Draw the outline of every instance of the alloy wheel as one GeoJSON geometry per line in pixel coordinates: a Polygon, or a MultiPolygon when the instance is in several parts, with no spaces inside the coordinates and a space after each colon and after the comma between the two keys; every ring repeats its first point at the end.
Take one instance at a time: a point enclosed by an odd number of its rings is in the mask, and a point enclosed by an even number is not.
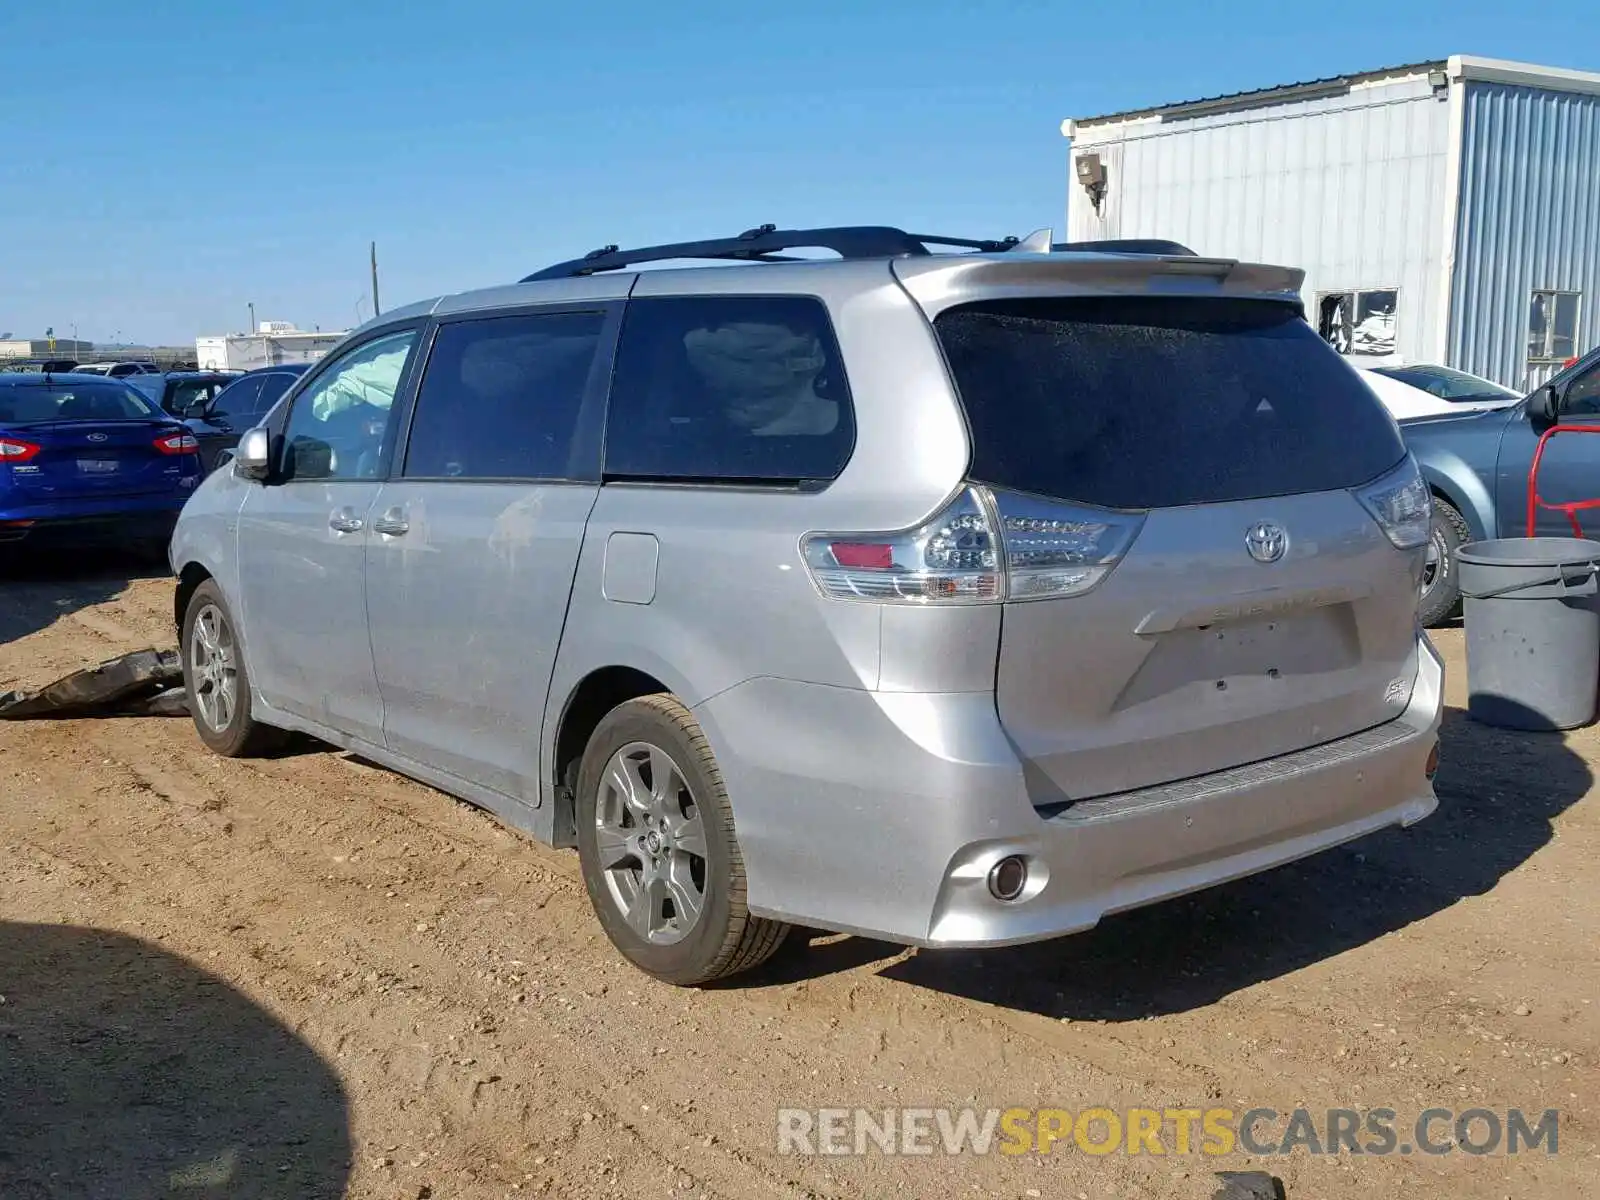
{"type": "Polygon", "coordinates": [[[612,900],[634,934],[655,945],[668,945],[681,941],[696,926],[706,903],[707,859],[706,837],[700,809],[680,767],[665,750],[643,741],[622,746],[609,760],[602,776],[595,808],[596,855],[612,900]]]}
{"type": "Polygon", "coordinates": [[[191,631],[189,655],[190,659],[191,697],[201,718],[211,730],[220,733],[228,728],[237,710],[237,654],[235,641],[227,619],[216,605],[208,604],[196,615],[191,631]]]}

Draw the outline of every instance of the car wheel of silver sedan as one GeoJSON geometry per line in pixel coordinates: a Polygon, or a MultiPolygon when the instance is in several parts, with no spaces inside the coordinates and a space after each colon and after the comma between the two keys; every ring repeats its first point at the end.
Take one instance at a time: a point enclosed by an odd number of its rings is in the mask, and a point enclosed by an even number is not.
{"type": "Polygon", "coordinates": [[[604,718],[591,738],[579,772],[576,819],[580,860],[589,897],[610,940],[632,963],[654,976],[679,985],[698,985],[755,967],[777,950],[787,932],[787,925],[750,916],[746,904],[745,875],[726,791],[708,743],[689,711],[670,696],[654,695],[626,702],[604,718]]]}
{"type": "Polygon", "coordinates": [[[250,688],[234,621],[219,588],[209,579],[196,589],[187,607],[181,633],[181,655],[189,707],[199,736],[214,752],[231,757],[249,756],[271,748],[283,737],[280,731],[252,719],[250,688]]]}

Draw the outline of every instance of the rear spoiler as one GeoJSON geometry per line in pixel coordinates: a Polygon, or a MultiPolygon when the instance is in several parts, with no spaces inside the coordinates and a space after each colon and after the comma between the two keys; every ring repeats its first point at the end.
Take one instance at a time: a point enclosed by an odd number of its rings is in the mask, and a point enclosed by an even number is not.
{"type": "Polygon", "coordinates": [[[1301,291],[1306,273],[1301,269],[1184,254],[1129,253],[1098,249],[1069,252],[1025,253],[893,259],[890,266],[897,278],[930,317],[949,306],[980,296],[995,298],[1022,298],[1031,295],[1117,293],[1208,295],[1264,299],[1292,305],[1303,314],[1301,291]]]}

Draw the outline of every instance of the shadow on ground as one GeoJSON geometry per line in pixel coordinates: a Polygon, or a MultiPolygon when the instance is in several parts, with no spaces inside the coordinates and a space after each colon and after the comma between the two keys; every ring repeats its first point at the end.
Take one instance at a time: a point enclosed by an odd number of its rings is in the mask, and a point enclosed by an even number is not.
{"type": "Polygon", "coordinates": [[[167,565],[144,556],[104,549],[88,549],[77,552],[55,551],[42,553],[25,551],[22,544],[0,544],[0,646],[47,628],[69,614],[108,601],[122,592],[133,580],[169,577],[167,565]]]}
{"type": "MultiPolygon", "coordinates": [[[[1459,710],[1448,710],[1443,726],[1438,812],[1410,830],[1389,830],[1273,871],[1152,907],[1108,918],[1092,932],[1005,950],[923,952],[882,967],[886,977],[998,1005],[1060,1018],[1124,1021],[1200,1009],[1231,993],[1332,957],[1438,913],[1465,897],[1486,893],[1551,840],[1551,821],[1587,793],[1594,779],[1589,765],[1556,734],[1508,733],[1472,723],[1459,710]]],[[[832,973],[895,955],[897,948],[862,940],[854,948],[830,941],[814,961],[807,951],[782,955],[756,982],[832,973]]]]}
{"type": "Polygon", "coordinates": [[[139,1200],[176,1195],[197,1200],[339,1197],[344,1193],[351,1153],[348,1107],[339,1080],[317,1054],[267,1012],[227,984],[157,946],[119,933],[71,927],[0,923],[0,1195],[7,1200],[139,1200]]]}

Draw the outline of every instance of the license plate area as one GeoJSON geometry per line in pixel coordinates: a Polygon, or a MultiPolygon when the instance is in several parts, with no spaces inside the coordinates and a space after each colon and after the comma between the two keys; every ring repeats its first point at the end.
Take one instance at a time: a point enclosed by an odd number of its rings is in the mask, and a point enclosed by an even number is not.
{"type": "Polygon", "coordinates": [[[1196,688],[1223,690],[1251,679],[1272,680],[1345,671],[1359,663],[1360,649],[1351,605],[1342,604],[1306,612],[1292,612],[1277,617],[1174,630],[1161,635],[1122,697],[1122,705],[1136,704],[1196,688]]]}
{"type": "Polygon", "coordinates": [[[102,476],[116,473],[119,469],[119,463],[112,459],[99,459],[79,458],[76,463],[80,474],[102,476]]]}

